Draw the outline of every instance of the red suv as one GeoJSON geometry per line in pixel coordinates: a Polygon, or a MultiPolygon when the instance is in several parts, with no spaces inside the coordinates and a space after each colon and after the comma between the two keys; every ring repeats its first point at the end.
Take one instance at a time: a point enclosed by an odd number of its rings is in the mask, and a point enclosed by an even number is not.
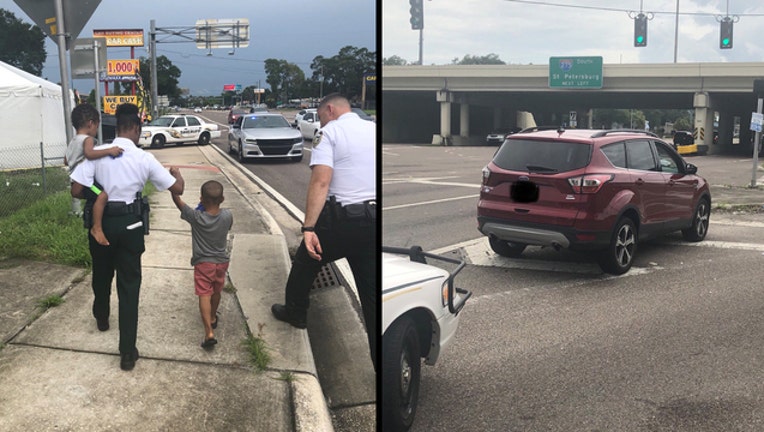
{"type": "Polygon", "coordinates": [[[639,242],[646,238],[680,230],[687,241],[698,242],[705,238],[709,224],[711,198],[708,183],[697,174],[697,167],[685,161],[672,147],[650,132],[634,130],[602,130],[560,129],[523,132],[508,136],[484,170],[478,208],[478,229],[488,237],[491,248],[499,255],[518,258],[528,244],[597,252],[599,266],[607,273],[622,274],[630,269],[639,242]]]}

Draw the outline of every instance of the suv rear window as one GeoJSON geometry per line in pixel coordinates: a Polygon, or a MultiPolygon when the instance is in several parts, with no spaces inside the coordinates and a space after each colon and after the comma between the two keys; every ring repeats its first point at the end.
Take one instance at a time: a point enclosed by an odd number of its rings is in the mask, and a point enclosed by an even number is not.
{"type": "Polygon", "coordinates": [[[552,141],[509,139],[499,148],[493,159],[494,164],[505,170],[541,172],[564,172],[579,169],[589,165],[592,147],[590,144],[559,141],[552,141]]]}

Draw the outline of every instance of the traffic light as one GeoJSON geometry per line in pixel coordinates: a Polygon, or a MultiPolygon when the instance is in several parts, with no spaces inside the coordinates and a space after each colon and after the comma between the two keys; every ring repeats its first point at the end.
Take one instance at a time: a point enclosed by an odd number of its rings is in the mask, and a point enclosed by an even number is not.
{"type": "Polygon", "coordinates": [[[409,0],[411,6],[410,11],[411,16],[410,21],[412,30],[416,30],[423,29],[423,0],[409,0]]]}
{"type": "Polygon", "coordinates": [[[641,13],[636,17],[634,19],[634,47],[645,47],[647,44],[647,16],[641,13]]]}
{"type": "Polygon", "coordinates": [[[725,17],[720,23],[720,49],[731,49],[733,46],[733,21],[729,17],[725,17]]]}

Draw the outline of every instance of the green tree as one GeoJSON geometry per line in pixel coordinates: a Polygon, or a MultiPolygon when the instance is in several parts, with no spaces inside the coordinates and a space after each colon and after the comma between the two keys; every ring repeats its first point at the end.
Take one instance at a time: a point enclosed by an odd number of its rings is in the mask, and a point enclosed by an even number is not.
{"type": "Polygon", "coordinates": [[[382,63],[385,66],[404,66],[409,64],[410,63],[406,60],[396,55],[392,55],[394,56],[383,58],[382,63]]]}
{"type": "Polygon", "coordinates": [[[484,56],[477,56],[465,55],[463,59],[454,58],[452,61],[452,64],[461,65],[503,65],[507,64],[504,61],[500,60],[497,54],[491,53],[484,56]]]}
{"type": "Polygon", "coordinates": [[[328,58],[321,56],[315,57],[310,66],[313,72],[312,80],[319,83],[323,80],[323,95],[337,91],[352,100],[358,100],[361,96],[363,84],[363,75],[367,73],[376,73],[376,52],[370,51],[366,48],[358,48],[351,46],[344,46],[336,56],[328,58]]]}
{"type": "Polygon", "coordinates": [[[46,57],[46,53],[44,45],[45,35],[39,27],[31,25],[20,20],[10,11],[0,9],[0,60],[36,76],[41,76],[46,57]]]}
{"type": "Polygon", "coordinates": [[[274,94],[275,99],[274,102],[284,102],[293,97],[300,97],[299,90],[305,80],[305,74],[296,64],[290,63],[285,60],[273,59],[266,59],[265,64],[266,80],[274,94]]]}

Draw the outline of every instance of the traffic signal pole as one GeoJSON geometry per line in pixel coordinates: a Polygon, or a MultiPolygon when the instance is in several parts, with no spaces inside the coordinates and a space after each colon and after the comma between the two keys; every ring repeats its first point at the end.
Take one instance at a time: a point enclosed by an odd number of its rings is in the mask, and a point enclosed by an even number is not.
{"type": "Polygon", "coordinates": [[[423,65],[423,28],[419,30],[419,54],[418,61],[419,65],[423,65]]]}

